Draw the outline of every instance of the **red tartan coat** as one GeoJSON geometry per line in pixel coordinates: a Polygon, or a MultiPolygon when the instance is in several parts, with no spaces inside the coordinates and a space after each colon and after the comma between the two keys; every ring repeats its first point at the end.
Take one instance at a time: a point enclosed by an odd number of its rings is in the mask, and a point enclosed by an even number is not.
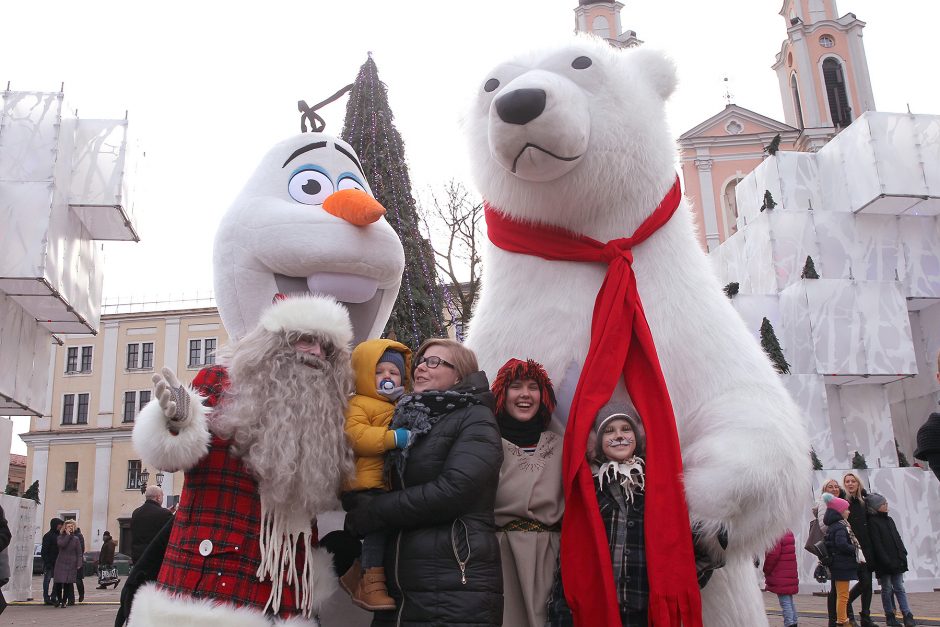
{"type": "MultiPolygon", "coordinates": [[[[237,606],[251,606],[261,611],[267,603],[272,587],[270,581],[259,581],[256,573],[261,561],[259,539],[261,524],[261,505],[258,485],[239,458],[231,454],[228,441],[213,435],[208,453],[196,465],[185,472],[184,484],[179,505],[158,579],[160,587],[172,593],[227,602],[237,606]]],[[[219,365],[200,371],[193,383],[194,390],[206,396],[205,405],[215,407],[229,382],[225,369],[219,365]]],[[[293,586],[284,585],[279,616],[286,618],[302,613],[297,606],[293,586]]],[[[298,553],[298,567],[303,568],[303,553],[302,549],[298,553]]],[[[315,522],[311,531],[313,539],[318,537],[315,522]]]]}

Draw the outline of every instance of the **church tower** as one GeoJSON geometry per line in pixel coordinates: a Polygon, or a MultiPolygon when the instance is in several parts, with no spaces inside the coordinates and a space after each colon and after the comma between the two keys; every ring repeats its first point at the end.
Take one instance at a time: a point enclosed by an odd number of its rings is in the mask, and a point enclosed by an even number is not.
{"type": "Polygon", "coordinates": [[[787,36],[773,66],[778,76],[786,124],[802,131],[796,150],[816,151],[837,133],[866,111],[876,110],[862,36],[865,24],[852,13],[839,17],[835,0],[784,0],[780,15],[786,20],[787,36]]]}
{"type": "Polygon", "coordinates": [[[575,9],[576,19],[576,32],[583,32],[592,33],[606,40],[615,47],[624,48],[634,47],[644,43],[636,38],[636,32],[631,30],[623,32],[621,23],[620,12],[624,5],[619,2],[612,2],[601,0],[579,0],[579,6],[575,9]]]}

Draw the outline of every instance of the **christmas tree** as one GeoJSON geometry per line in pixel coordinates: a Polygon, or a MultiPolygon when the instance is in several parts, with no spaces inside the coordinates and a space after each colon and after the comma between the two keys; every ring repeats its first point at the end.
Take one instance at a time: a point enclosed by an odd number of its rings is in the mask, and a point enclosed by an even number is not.
{"type": "Polygon", "coordinates": [[[900,448],[897,440],[895,438],[895,444],[899,467],[909,467],[910,463],[903,452],[900,448]]]}
{"type": "Polygon", "coordinates": [[[768,318],[764,317],[761,325],[760,332],[761,346],[770,359],[777,371],[781,374],[790,374],[789,365],[785,358],[780,345],[773,328],[768,318]]]}
{"type": "Polygon", "coordinates": [[[811,256],[807,256],[804,267],[801,274],[801,278],[806,279],[819,279],[820,277],[817,271],[816,271],[814,263],[811,256]]]}
{"type": "Polygon", "coordinates": [[[811,458],[813,470],[823,470],[823,465],[817,454],[813,448],[811,448],[811,458]]]}
{"type": "Polygon", "coordinates": [[[24,493],[21,498],[33,499],[37,504],[40,504],[39,495],[39,481],[36,479],[24,493]]]}
{"type": "Polygon", "coordinates": [[[766,209],[773,209],[777,204],[774,200],[770,191],[765,189],[765,193],[763,199],[763,203],[760,208],[761,213],[766,209]]]}
{"type": "Polygon", "coordinates": [[[765,148],[765,152],[769,155],[773,156],[778,152],[781,140],[781,134],[778,133],[772,140],[770,144],[765,148]]]}
{"type": "Polygon", "coordinates": [[[419,233],[417,213],[402,139],[393,122],[393,115],[388,102],[387,88],[379,79],[376,65],[370,55],[360,70],[350,93],[342,136],[358,154],[365,174],[376,198],[387,210],[386,218],[402,241],[406,263],[400,292],[385,332],[415,350],[426,338],[443,335],[442,298],[430,245],[419,233]]]}
{"type": "Polygon", "coordinates": [[[852,469],[867,469],[868,467],[865,458],[859,451],[855,451],[854,455],[852,459],[852,469]]]}
{"type": "Polygon", "coordinates": [[[734,297],[739,291],[739,282],[729,282],[723,289],[726,296],[730,299],[734,297]]]}

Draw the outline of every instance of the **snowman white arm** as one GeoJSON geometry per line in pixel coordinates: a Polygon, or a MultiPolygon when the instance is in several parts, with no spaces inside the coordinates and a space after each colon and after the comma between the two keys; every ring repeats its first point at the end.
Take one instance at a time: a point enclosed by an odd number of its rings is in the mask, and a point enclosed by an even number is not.
{"type": "Polygon", "coordinates": [[[135,421],[132,437],[133,444],[145,465],[172,472],[191,469],[207,452],[211,436],[208,427],[207,410],[202,403],[203,398],[190,388],[181,384],[171,369],[163,368],[161,373],[153,375],[154,397],[140,412],[135,421]]]}

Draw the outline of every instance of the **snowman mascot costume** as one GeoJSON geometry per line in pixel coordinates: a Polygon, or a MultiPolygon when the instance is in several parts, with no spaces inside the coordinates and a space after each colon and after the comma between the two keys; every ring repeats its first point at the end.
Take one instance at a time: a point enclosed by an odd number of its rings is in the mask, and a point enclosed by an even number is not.
{"type": "Polygon", "coordinates": [[[356,154],[347,143],[322,133],[304,133],[280,143],[269,152],[221,222],[214,246],[215,287],[220,314],[233,342],[220,352],[221,364],[198,372],[191,387],[182,385],[168,367],[155,377],[155,399],[141,411],[133,431],[134,444],[145,463],[167,471],[186,471],[183,492],[156,581],[137,591],[130,614],[131,627],[207,625],[231,626],[316,625],[321,603],[338,588],[330,556],[318,543],[317,515],[338,507],[337,493],[352,470],[352,454],[344,435],[345,408],[351,391],[350,342],[379,335],[391,311],[401,280],[404,258],[401,242],[383,217],[385,210],[372,195],[356,154]]]}
{"type": "Polygon", "coordinates": [[[469,344],[491,375],[510,357],[538,359],[545,366],[560,393],[556,415],[565,425],[564,478],[566,509],[561,542],[561,562],[566,594],[578,625],[613,627],[620,624],[607,544],[584,455],[588,435],[598,410],[612,397],[627,397],[638,410],[647,436],[645,553],[648,567],[650,625],[767,626],[767,620],[752,561],[785,532],[809,488],[808,440],[802,417],[754,339],[723,294],[708,259],[698,245],[675,170],[676,148],[667,128],[664,104],[676,86],[676,69],[662,54],[646,49],[620,51],[593,37],[582,37],[566,44],[515,58],[492,69],[481,81],[467,124],[475,180],[485,199],[488,236],[481,295],[472,320],[469,344]],[[699,592],[694,554],[701,552],[724,564],[699,592]]]}

